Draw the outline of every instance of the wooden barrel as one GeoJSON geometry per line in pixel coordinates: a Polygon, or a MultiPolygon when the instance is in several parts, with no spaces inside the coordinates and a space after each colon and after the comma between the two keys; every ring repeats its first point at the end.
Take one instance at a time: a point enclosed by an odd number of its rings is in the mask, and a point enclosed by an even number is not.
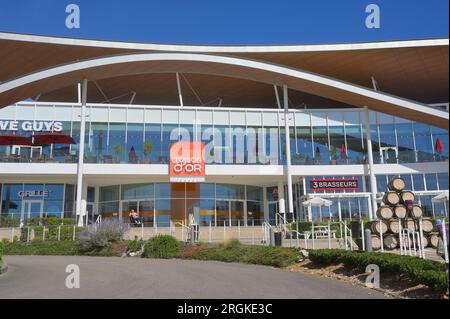
{"type": "Polygon", "coordinates": [[[421,237],[423,238],[423,247],[425,248],[429,246],[430,245],[430,241],[428,237],[426,236],[421,237]]]}
{"type": "Polygon", "coordinates": [[[433,231],[434,225],[433,227],[433,223],[430,218],[426,218],[422,219],[422,231],[425,233],[429,233],[433,231]]]}
{"type": "Polygon", "coordinates": [[[400,177],[395,177],[389,181],[388,186],[389,190],[399,192],[403,190],[405,188],[406,184],[404,180],[400,177]]]}
{"type": "Polygon", "coordinates": [[[377,212],[376,213],[378,218],[388,220],[392,218],[394,213],[391,207],[387,206],[380,206],[377,210],[377,212]]]}
{"type": "Polygon", "coordinates": [[[423,216],[423,210],[421,206],[422,205],[418,205],[416,204],[414,205],[413,206],[411,212],[411,216],[415,218],[419,218],[423,216]]]}
{"type": "Polygon", "coordinates": [[[394,208],[394,213],[396,217],[402,219],[407,217],[407,208],[403,205],[396,205],[394,208]]]}
{"type": "Polygon", "coordinates": [[[389,191],[388,193],[387,191],[383,197],[383,203],[390,206],[397,205],[400,201],[400,197],[397,193],[393,191],[389,191]]]}
{"type": "Polygon", "coordinates": [[[439,234],[435,232],[433,232],[429,234],[429,238],[428,236],[430,246],[434,248],[437,248],[439,239],[439,234]]]}
{"type": "Polygon", "coordinates": [[[389,222],[389,230],[394,234],[398,234],[399,232],[399,220],[397,219],[391,219],[389,222]]]}
{"type": "Polygon", "coordinates": [[[383,239],[384,247],[387,249],[395,249],[398,245],[399,242],[398,239],[395,235],[391,234],[387,234],[387,235],[383,237],[383,239]]]}
{"type": "Polygon", "coordinates": [[[373,222],[372,221],[371,228],[372,232],[378,234],[380,233],[380,228],[383,234],[385,234],[386,233],[388,229],[388,225],[386,221],[382,220],[377,220],[373,222]]]}
{"type": "Polygon", "coordinates": [[[379,236],[377,235],[372,235],[371,239],[372,247],[373,250],[377,250],[381,249],[381,240],[379,236]]]}
{"type": "Polygon", "coordinates": [[[414,202],[415,198],[415,196],[413,192],[411,191],[402,191],[400,194],[401,201],[404,203],[407,201],[409,201],[414,202]]]}
{"type": "Polygon", "coordinates": [[[405,220],[404,228],[406,228],[410,230],[411,231],[417,231],[418,229],[418,228],[414,219],[409,218],[405,220]]]}

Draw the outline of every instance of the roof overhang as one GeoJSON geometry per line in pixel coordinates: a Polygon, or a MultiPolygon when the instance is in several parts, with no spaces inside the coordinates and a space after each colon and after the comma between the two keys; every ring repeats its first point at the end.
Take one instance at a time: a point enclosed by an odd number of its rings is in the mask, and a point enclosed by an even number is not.
{"type": "Polygon", "coordinates": [[[142,53],[140,54],[129,54],[90,59],[58,66],[23,76],[0,84],[0,107],[5,106],[40,93],[76,84],[85,78],[89,80],[98,80],[118,76],[134,75],[150,73],[172,73],[179,72],[217,75],[243,79],[277,85],[286,85],[291,89],[300,91],[335,100],[358,107],[366,106],[374,110],[412,120],[426,123],[448,129],[448,113],[420,103],[398,97],[325,76],[301,70],[254,60],[224,56],[188,53],[142,53]]]}

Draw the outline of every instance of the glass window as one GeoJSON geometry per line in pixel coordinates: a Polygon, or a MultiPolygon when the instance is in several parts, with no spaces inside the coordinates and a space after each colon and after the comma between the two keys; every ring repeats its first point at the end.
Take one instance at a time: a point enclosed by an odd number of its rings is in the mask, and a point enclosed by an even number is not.
{"type": "Polygon", "coordinates": [[[440,129],[441,128],[432,127],[433,140],[436,157],[436,160],[441,161],[448,161],[449,159],[449,137],[448,130],[440,129]],[[438,141],[439,142],[441,146],[439,149],[438,145],[438,141]]]}
{"type": "Polygon", "coordinates": [[[143,163],[144,158],[143,155],[143,146],[144,146],[143,142],[144,136],[143,137],[144,129],[144,124],[127,124],[127,137],[126,150],[127,162],[132,164],[136,164],[143,163]]]}
{"type": "Polygon", "coordinates": [[[156,183],[155,185],[154,183],[155,191],[155,197],[158,198],[171,198],[171,188],[169,183],[156,183]]]}
{"type": "Polygon", "coordinates": [[[347,150],[344,132],[344,126],[329,126],[330,144],[330,158],[332,164],[345,164],[347,161],[347,150]]]}
{"type": "Polygon", "coordinates": [[[296,127],[297,141],[297,153],[294,153],[293,158],[293,164],[302,165],[308,165],[312,164],[313,156],[313,151],[312,153],[313,146],[311,132],[311,127],[296,127]]]}
{"type": "Polygon", "coordinates": [[[413,127],[412,123],[403,123],[399,124],[396,124],[397,135],[398,147],[398,157],[400,163],[411,163],[415,162],[414,142],[413,133],[413,127]]]}
{"type": "Polygon", "coordinates": [[[111,123],[109,127],[109,136],[108,154],[109,156],[108,161],[112,157],[112,163],[125,163],[126,150],[125,139],[126,125],[121,123],[111,123]]]}
{"type": "Polygon", "coordinates": [[[103,162],[110,163],[112,162],[110,157],[103,157],[106,153],[105,151],[107,147],[107,143],[108,125],[107,123],[91,123],[91,126],[89,136],[89,142],[87,146],[86,152],[87,162],[94,163],[103,162]]]}
{"type": "Polygon", "coordinates": [[[448,190],[449,188],[449,174],[447,173],[437,173],[438,177],[439,189],[442,190],[448,190]]]}
{"type": "Polygon", "coordinates": [[[16,218],[20,218],[21,209],[22,201],[22,197],[20,193],[23,189],[23,184],[4,184],[2,190],[2,203],[1,212],[3,216],[6,215],[16,218]]]}
{"type": "Polygon", "coordinates": [[[358,164],[365,163],[366,157],[362,136],[362,127],[359,125],[346,125],[345,130],[346,134],[347,148],[347,156],[349,164],[358,164]]]}
{"type": "Polygon", "coordinates": [[[154,196],[154,189],[153,184],[131,184],[127,185],[121,185],[121,199],[125,200],[136,199],[144,199],[153,198],[154,196]]]}
{"type": "Polygon", "coordinates": [[[419,162],[426,162],[433,161],[433,149],[431,139],[431,131],[429,126],[425,124],[419,123],[415,123],[413,124],[416,143],[417,155],[419,162]]]}
{"type": "Polygon", "coordinates": [[[414,191],[423,191],[425,190],[424,179],[423,175],[421,174],[413,174],[412,177],[413,177],[414,191]]]}
{"type": "Polygon", "coordinates": [[[248,185],[247,188],[247,200],[262,201],[263,201],[263,191],[262,187],[248,185]]]}
{"type": "Polygon", "coordinates": [[[327,126],[318,126],[313,128],[313,132],[314,152],[314,164],[325,164],[325,165],[329,164],[330,159],[329,155],[328,142],[327,126]]]}
{"type": "Polygon", "coordinates": [[[65,186],[64,203],[64,217],[67,218],[71,218],[75,216],[75,209],[74,205],[75,201],[75,185],[70,184],[66,184],[65,186]]]}
{"type": "Polygon", "coordinates": [[[115,186],[110,186],[100,187],[100,201],[103,202],[108,201],[112,201],[119,200],[119,185],[113,185],[115,186]]]}
{"type": "Polygon", "coordinates": [[[436,190],[438,189],[437,184],[437,178],[436,174],[432,173],[434,174],[425,174],[426,184],[426,189],[429,190],[436,190]]]}
{"type": "Polygon", "coordinates": [[[217,184],[216,187],[216,195],[218,199],[244,199],[245,197],[245,186],[243,185],[221,184],[217,184]]]}
{"type": "Polygon", "coordinates": [[[162,139],[161,124],[145,124],[145,141],[143,145],[143,151],[144,163],[159,163],[159,161],[162,157],[162,139]]]}

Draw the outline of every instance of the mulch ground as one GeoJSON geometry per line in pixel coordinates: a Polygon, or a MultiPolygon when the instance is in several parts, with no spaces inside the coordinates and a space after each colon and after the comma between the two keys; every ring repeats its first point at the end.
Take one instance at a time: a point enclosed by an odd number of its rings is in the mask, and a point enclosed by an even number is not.
{"type": "MultiPolygon", "coordinates": [[[[380,273],[380,288],[373,288],[388,296],[396,298],[421,299],[449,299],[448,290],[445,295],[435,293],[431,291],[425,285],[417,285],[403,275],[391,275],[380,273]]],[[[302,272],[332,279],[345,281],[351,283],[352,285],[366,287],[365,280],[368,274],[363,272],[359,269],[351,269],[341,264],[325,266],[314,264],[310,260],[306,260],[286,268],[290,271],[297,272],[302,272]]]]}

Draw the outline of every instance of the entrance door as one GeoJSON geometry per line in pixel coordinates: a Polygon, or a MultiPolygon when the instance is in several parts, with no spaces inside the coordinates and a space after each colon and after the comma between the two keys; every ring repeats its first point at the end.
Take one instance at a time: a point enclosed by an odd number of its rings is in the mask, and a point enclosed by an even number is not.
{"type": "Polygon", "coordinates": [[[230,226],[236,226],[240,225],[243,226],[245,225],[244,221],[244,217],[245,213],[244,210],[245,204],[244,206],[244,201],[226,200],[216,200],[216,226],[224,226],[222,225],[230,226]]]}
{"type": "Polygon", "coordinates": [[[268,202],[269,212],[269,222],[271,225],[275,225],[277,220],[277,217],[276,217],[279,212],[279,206],[278,201],[268,202]]]}
{"type": "Polygon", "coordinates": [[[21,224],[22,222],[24,226],[25,225],[27,224],[29,219],[32,218],[42,218],[43,216],[43,201],[41,200],[23,200],[22,202],[21,219],[21,224]]]}
{"type": "Polygon", "coordinates": [[[154,226],[154,200],[141,200],[139,201],[122,201],[122,212],[121,216],[122,220],[126,222],[130,222],[129,214],[132,209],[136,211],[140,215],[141,219],[145,226],[154,226]]]}

